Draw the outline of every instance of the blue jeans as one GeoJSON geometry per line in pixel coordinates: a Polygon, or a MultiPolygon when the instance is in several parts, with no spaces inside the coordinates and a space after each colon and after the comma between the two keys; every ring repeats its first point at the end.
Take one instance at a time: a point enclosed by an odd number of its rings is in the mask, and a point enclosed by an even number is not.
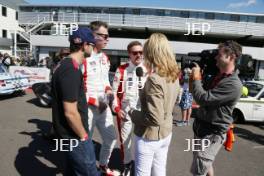
{"type": "Polygon", "coordinates": [[[89,139],[85,141],[79,141],[79,143],[77,147],[74,147],[72,151],[68,151],[66,155],[67,155],[67,158],[70,169],[68,168],[66,169],[69,169],[71,173],[67,173],[66,175],[83,176],[98,176],[101,174],[100,173],[97,169],[96,164],[96,160],[95,156],[94,147],[91,139],[89,139]]]}

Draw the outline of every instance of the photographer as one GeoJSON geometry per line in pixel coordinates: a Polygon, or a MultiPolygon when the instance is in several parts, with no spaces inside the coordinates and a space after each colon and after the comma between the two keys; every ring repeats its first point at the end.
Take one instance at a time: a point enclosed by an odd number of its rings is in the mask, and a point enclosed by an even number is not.
{"type": "Polygon", "coordinates": [[[193,153],[193,161],[191,171],[195,176],[198,175],[200,176],[205,175],[213,176],[214,174],[212,164],[216,155],[225,141],[227,132],[230,126],[233,122],[232,113],[234,107],[241,95],[242,85],[238,76],[238,73],[236,69],[236,60],[240,57],[242,49],[240,45],[232,40],[219,44],[218,49],[218,54],[216,57],[216,65],[219,69],[219,72],[208,86],[204,88],[202,86],[200,66],[196,65],[192,70],[193,89],[192,91],[194,99],[200,106],[198,110],[196,118],[193,125],[194,137],[196,139],[205,139],[209,140],[209,147],[202,151],[200,145],[196,145],[195,151],[193,153]]]}

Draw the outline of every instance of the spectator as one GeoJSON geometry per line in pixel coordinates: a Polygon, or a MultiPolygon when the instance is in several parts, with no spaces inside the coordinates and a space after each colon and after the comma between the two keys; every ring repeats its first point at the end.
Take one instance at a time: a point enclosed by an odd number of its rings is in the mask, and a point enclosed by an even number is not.
{"type": "Polygon", "coordinates": [[[190,68],[185,68],[183,71],[182,87],[181,90],[182,93],[179,105],[181,109],[182,113],[182,120],[176,124],[178,125],[176,126],[184,126],[189,125],[189,121],[191,116],[192,108],[192,102],[193,98],[191,93],[189,91],[189,80],[191,72],[190,68]]]}

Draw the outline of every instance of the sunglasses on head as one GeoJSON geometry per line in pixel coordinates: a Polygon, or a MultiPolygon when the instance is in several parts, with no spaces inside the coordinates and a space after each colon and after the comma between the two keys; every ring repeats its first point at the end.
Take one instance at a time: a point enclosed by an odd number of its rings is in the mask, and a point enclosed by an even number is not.
{"type": "Polygon", "coordinates": [[[105,40],[107,40],[109,38],[109,34],[95,33],[100,36],[105,40]]]}
{"type": "Polygon", "coordinates": [[[144,53],[141,51],[131,51],[131,53],[135,56],[139,54],[142,55],[144,53]]]}

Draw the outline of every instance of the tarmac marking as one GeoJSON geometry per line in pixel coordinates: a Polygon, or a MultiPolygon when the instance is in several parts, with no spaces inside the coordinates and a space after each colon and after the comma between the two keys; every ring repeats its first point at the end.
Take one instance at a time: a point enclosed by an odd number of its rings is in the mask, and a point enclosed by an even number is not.
{"type": "Polygon", "coordinates": [[[260,145],[262,146],[254,146],[253,149],[264,149],[264,145],[260,145]]]}

